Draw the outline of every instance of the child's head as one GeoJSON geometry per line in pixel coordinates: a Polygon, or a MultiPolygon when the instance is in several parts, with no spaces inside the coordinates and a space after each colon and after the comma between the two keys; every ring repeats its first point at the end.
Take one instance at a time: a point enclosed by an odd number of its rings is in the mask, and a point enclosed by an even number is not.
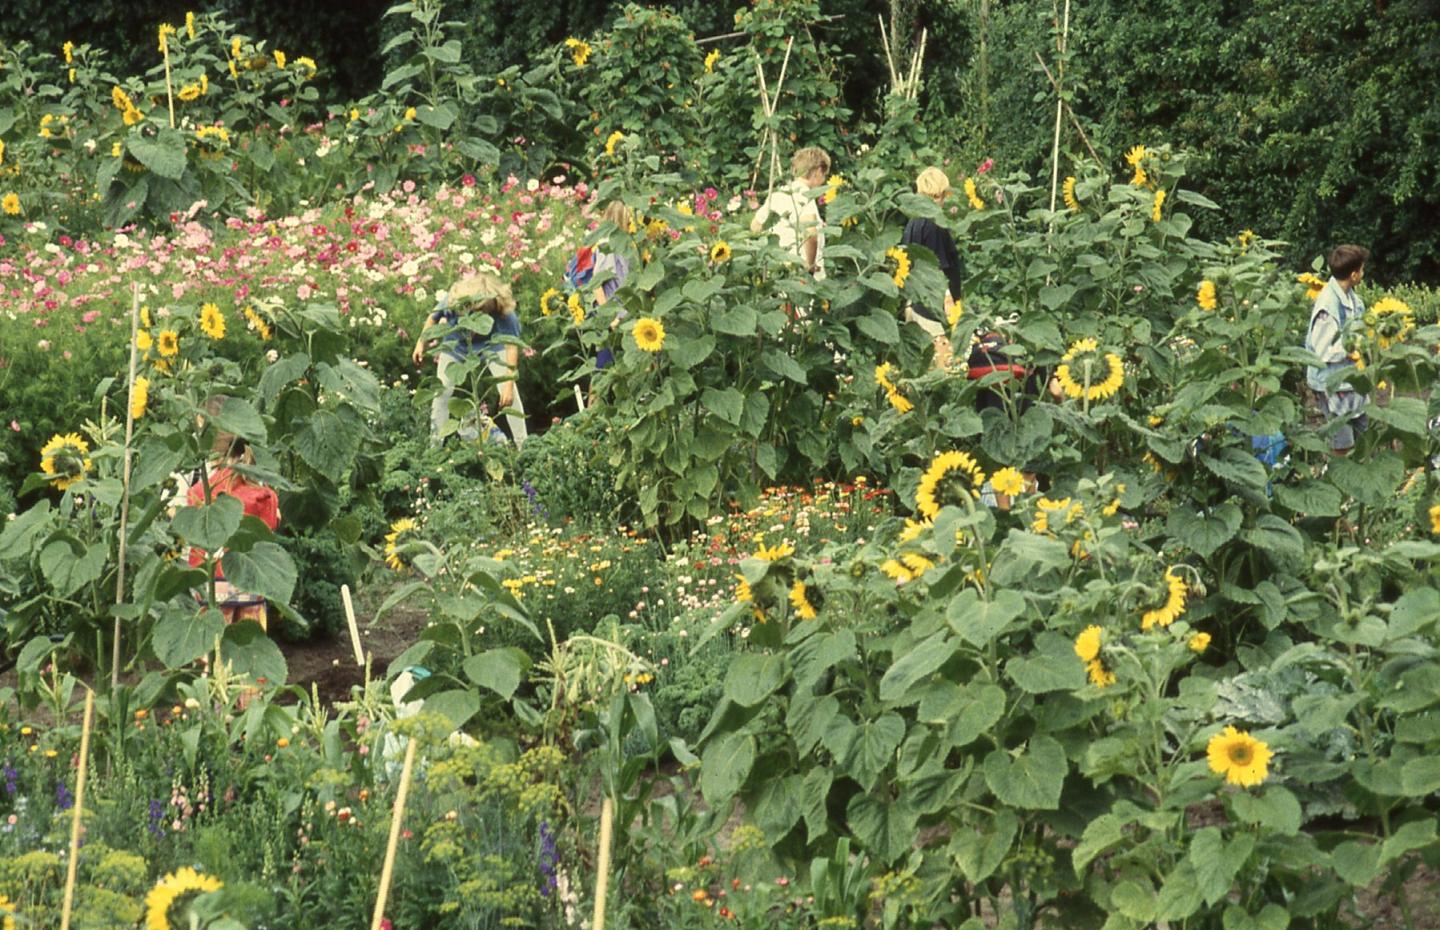
{"type": "Polygon", "coordinates": [[[916,180],[916,189],[919,194],[930,197],[938,202],[942,201],[950,190],[950,182],[947,175],[938,167],[930,166],[921,171],[916,180]]]}
{"type": "Polygon", "coordinates": [[[450,288],[448,298],[451,307],[460,312],[478,311],[488,313],[493,317],[499,317],[514,311],[516,304],[509,284],[492,272],[478,271],[463,277],[450,288]]]}
{"type": "Polygon", "coordinates": [[[818,186],[824,182],[831,166],[831,159],[824,149],[817,147],[806,147],[796,151],[792,157],[792,174],[795,179],[807,181],[811,186],[818,186]]]}
{"type": "Polygon", "coordinates": [[[1351,244],[1343,244],[1335,248],[1328,257],[1328,263],[1332,276],[1338,281],[1348,279],[1357,272],[1363,272],[1364,267],[1370,255],[1370,251],[1362,246],[1351,244]]]}
{"type": "Polygon", "coordinates": [[[617,200],[611,202],[604,210],[602,216],[602,222],[607,222],[613,225],[623,233],[629,233],[632,223],[632,212],[628,206],[621,201],[617,200]]]}
{"type": "MultiPolygon", "coordinates": [[[[222,460],[253,463],[253,453],[245,439],[217,427],[211,449],[213,455],[222,460]]],[[[203,428],[207,419],[213,419],[218,416],[225,403],[231,399],[228,395],[214,394],[207,398],[204,404],[205,414],[197,418],[197,425],[203,428]]]]}

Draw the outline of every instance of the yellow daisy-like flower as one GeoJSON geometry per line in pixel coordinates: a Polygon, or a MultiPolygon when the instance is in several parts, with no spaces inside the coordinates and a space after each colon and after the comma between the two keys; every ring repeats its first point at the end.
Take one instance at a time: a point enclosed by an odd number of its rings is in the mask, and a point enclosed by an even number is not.
{"type": "Polygon", "coordinates": [[[825,193],[822,197],[822,201],[827,204],[831,203],[838,195],[839,190],[848,183],[840,174],[830,175],[827,181],[827,188],[825,193]]]}
{"type": "Polygon", "coordinates": [[[903,289],[911,269],[911,262],[906,251],[903,247],[896,246],[886,250],[886,257],[896,263],[890,277],[898,289],[903,289]]]}
{"type": "Polygon", "coordinates": [[[632,333],[637,345],[641,350],[652,353],[658,353],[663,347],[666,334],[663,324],[657,319],[642,316],[635,324],[632,333]]]}
{"type": "Polygon", "coordinates": [[[152,348],[154,341],[151,335],[147,330],[141,329],[136,333],[136,349],[142,352],[147,352],[152,348]]]}
{"type": "Polygon", "coordinates": [[[578,326],[582,324],[586,316],[585,310],[579,291],[571,293],[567,301],[567,306],[571,314],[574,325],[578,326]]]}
{"type": "Polygon", "coordinates": [[[1364,318],[1368,338],[1377,342],[1381,349],[1388,349],[1394,344],[1401,343],[1415,329],[1413,311],[1406,303],[1392,296],[1386,296],[1378,301],[1364,313],[1364,318]]]}
{"type": "Polygon", "coordinates": [[[201,308],[199,321],[201,330],[212,340],[222,340],[225,336],[226,329],[224,315],[215,303],[206,303],[201,308]]]}
{"type": "Polygon", "coordinates": [[[963,185],[965,194],[970,205],[975,211],[983,211],[986,207],[985,202],[979,197],[976,183],[973,178],[966,177],[963,185]]]}
{"type": "Polygon", "coordinates": [[[1074,644],[1074,651],[1082,662],[1089,663],[1097,659],[1103,644],[1103,632],[1100,626],[1090,625],[1083,630],[1077,637],[1074,644]]]}
{"type": "Polygon", "coordinates": [[[150,382],[148,378],[141,376],[136,378],[130,400],[129,410],[131,418],[137,420],[143,418],[147,410],[150,382]]]}
{"type": "Polygon", "coordinates": [[[1166,192],[1162,189],[1155,191],[1151,214],[1152,221],[1157,223],[1161,221],[1163,217],[1162,206],[1166,198],[1166,192]]]}
{"type": "Polygon", "coordinates": [[[793,546],[787,542],[783,542],[778,545],[770,547],[761,545],[754,554],[754,558],[770,562],[778,561],[793,554],[795,550],[793,546]]]}
{"type": "Polygon", "coordinates": [[[1105,667],[1099,659],[1086,663],[1086,669],[1089,681],[1097,687],[1102,689],[1116,683],[1116,675],[1105,667]]]}
{"type": "Polygon", "coordinates": [[[178,343],[178,335],[175,331],[166,329],[160,332],[156,338],[157,342],[157,350],[162,357],[169,358],[177,355],[179,350],[178,343]]]}
{"type": "Polygon", "coordinates": [[[247,328],[256,332],[262,341],[269,341],[272,337],[272,330],[266,320],[250,306],[246,306],[243,310],[243,314],[247,320],[247,328]]]}
{"type": "Polygon", "coordinates": [[[991,477],[991,485],[997,493],[1012,496],[1021,494],[1024,490],[1024,479],[1019,470],[1013,467],[1005,467],[995,472],[991,477]]]}
{"type": "Polygon", "coordinates": [[[715,243],[711,248],[709,252],[710,261],[714,264],[721,264],[729,261],[732,256],[732,249],[726,241],[720,240],[715,243]]]}
{"type": "Polygon", "coordinates": [[[963,316],[964,311],[961,299],[956,297],[947,311],[947,322],[950,328],[956,327],[963,316]]]}
{"type": "Polygon", "coordinates": [[[1242,787],[1251,787],[1262,783],[1268,776],[1268,763],[1274,755],[1265,743],[1252,737],[1247,731],[1239,731],[1233,726],[1228,726],[1210,739],[1207,746],[1208,765],[1211,771],[1216,774],[1224,775],[1227,783],[1242,787]]]}
{"type": "Polygon", "coordinates": [[[76,433],[56,434],[42,447],[40,467],[42,472],[50,477],[51,486],[63,492],[86,476],[93,464],[88,456],[89,448],[88,443],[76,433]]]}
{"type": "Polygon", "coordinates": [[[1187,645],[1190,650],[1198,654],[1205,652],[1209,645],[1212,638],[1210,633],[1200,632],[1193,635],[1189,640],[1187,645]]]}
{"type": "Polygon", "coordinates": [[[1440,504],[1436,504],[1429,508],[1428,513],[1431,523],[1431,530],[1432,534],[1440,534],[1440,504]]]}
{"type": "Polygon", "coordinates": [[[934,518],[944,504],[959,500],[964,492],[976,497],[985,482],[985,475],[973,457],[962,451],[952,450],[937,455],[919,481],[916,496],[916,502],[919,513],[926,518],[934,518]],[[955,483],[945,481],[953,473],[967,477],[971,487],[967,489],[961,485],[957,491],[955,483]]]}
{"type": "Polygon", "coordinates": [[[796,580],[790,590],[788,598],[796,613],[802,619],[809,620],[817,618],[817,610],[808,597],[806,584],[800,580],[796,580]]]}
{"type": "Polygon", "coordinates": [[[718,62],[721,57],[721,53],[717,48],[705,56],[704,63],[704,69],[705,73],[713,73],[714,65],[718,62]]]}
{"type": "Polygon", "coordinates": [[[1189,589],[1184,580],[1168,567],[1164,575],[1167,585],[1167,594],[1165,602],[1159,607],[1144,611],[1141,621],[1142,630],[1149,630],[1155,626],[1168,627],[1185,612],[1188,593],[1189,589]]]}
{"type": "Polygon", "coordinates": [[[1218,304],[1216,286],[1214,282],[1209,280],[1203,280],[1198,287],[1196,298],[1197,304],[1202,309],[1208,311],[1214,310],[1218,304]]]}
{"type": "Polygon", "coordinates": [[[1077,178],[1073,176],[1069,176],[1065,180],[1062,187],[1062,193],[1065,205],[1072,212],[1080,212],[1081,206],[1075,194],[1077,178]]]}
{"type": "Polygon", "coordinates": [[[584,68],[592,52],[592,48],[586,41],[572,37],[565,40],[565,46],[570,49],[573,62],[577,68],[584,68]]]}
{"type": "Polygon", "coordinates": [[[394,571],[403,571],[407,565],[405,557],[401,550],[409,540],[405,536],[414,532],[417,528],[416,522],[412,519],[407,517],[398,520],[391,524],[390,531],[385,537],[385,544],[384,551],[386,564],[394,571]]]}
{"type": "Polygon", "coordinates": [[[1089,401],[1103,400],[1115,395],[1124,384],[1123,362],[1113,353],[1100,354],[1097,341],[1091,337],[1075,341],[1062,358],[1062,364],[1056,369],[1056,378],[1067,397],[1089,401]],[[1104,376],[1100,377],[1102,365],[1104,370],[1104,376]],[[1077,372],[1080,376],[1078,381],[1075,376],[1077,372]]]}
{"type": "Polygon", "coordinates": [[[1133,167],[1138,165],[1151,154],[1147,148],[1143,145],[1137,145],[1128,150],[1125,156],[1126,163],[1133,167]]]}
{"type": "Polygon", "coordinates": [[[314,60],[307,56],[300,56],[295,61],[296,68],[304,72],[302,75],[302,80],[309,80],[313,78],[318,71],[318,67],[314,60]]]}
{"type": "Polygon", "coordinates": [[[286,55],[281,51],[277,49],[273,53],[274,60],[277,68],[281,70],[284,70],[286,66],[286,55]]]}
{"type": "Polygon", "coordinates": [[[1327,284],[1325,280],[1314,274],[1308,272],[1297,275],[1296,281],[1306,287],[1306,299],[1312,301],[1316,299],[1327,284]]]}
{"type": "Polygon", "coordinates": [[[625,134],[619,130],[614,130],[607,138],[604,148],[606,156],[614,156],[618,145],[624,140],[625,134]]]}
{"type": "Polygon", "coordinates": [[[6,215],[18,215],[21,211],[21,203],[17,194],[13,192],[8,192],[0,200],[0,207],[6,215]]]}
{"type": "Polygon", "coordinates": [[[184,896],[218,891],[224,885],[219,879],[201,874],[188,866],[167,875],[156,884],[147,895],[145,901],[146,913],[145,930],[172,930],[170,912],[176,901],[184,896]]]}
{"type": "Polygon", "coordinates": [[[564,297],[558,289],[551,287],[544,292],[540,299],[540,310],[542,315],[547,317],[562,310],[565,305],[564,297]]]}

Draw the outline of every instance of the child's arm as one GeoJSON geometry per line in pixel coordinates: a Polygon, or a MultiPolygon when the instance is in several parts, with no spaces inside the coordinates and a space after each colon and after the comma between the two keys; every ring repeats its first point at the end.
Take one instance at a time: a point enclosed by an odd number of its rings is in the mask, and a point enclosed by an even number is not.
{"type": "Polygon", "coordinates": [[[424,360],[424,347],[426,340],[426,333],[439,321],[440,313],[438,310],[432,312],[426,317],[426,321],[418,338],[412,353],[412,361],[418,365],[424,360]]]}
{"type": "MultiPolygon", "coordinates": [[[[504,346],[504,361],[513,376],[518,378],[519,348],[512,344],[504,346]]],[[[502,409],[511,406],[514,396],[515,380],[506,380],[499,385],[499,405],[502,409]]]]}

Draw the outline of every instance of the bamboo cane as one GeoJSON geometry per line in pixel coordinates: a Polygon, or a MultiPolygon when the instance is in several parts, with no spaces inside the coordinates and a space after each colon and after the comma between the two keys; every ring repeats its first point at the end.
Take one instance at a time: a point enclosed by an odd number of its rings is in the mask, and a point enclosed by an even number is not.
{"type": "MultiPolygon", "coordinates": [[[[1056,81],[1057,105],[1052,150],[1052,173],[1049,208],[1052,214],[1055,210],[1059,183],[1059,150],[1060,136],[1065,105],[1063,95],[1060,90],[1060,83],[1056,81]]],[[[1067,46],[1070,9],[1070,0],[1065,0],[1063,19],[1058,47],[1060,55],[1059,76],[1063,81],[1064,73],[1064,56],[1067,46]]]]}
{"type": "Polygon", "coordinates": [[[766,124],[763,131],[754,169],[752,171],[751,190],[755,188],[760,170],[764,162],[771,135],[770,118],[770,102],[762,64],[757,53],[754,61],[759,87],[762,111],[766,118],[766,124]]]}
{"type": "Polygon", "coordinates": [[[365,662],[356,616],[354,609],[350,590],[348,584],[342,584],[340,590],[345,611],[355,660],[357,665],[363,667],[365,662]]]}
{"type": "Polygon", "coordinates": [[[393,810],[390,830],[385,857],[383,862],[377,898],[371,924],[371,930],[381,930],[389,890],[393,875],[393,870],[403,818],[418,742],[415,737],[411,737],[407,746],[401,773],[399,786],[393,810]]]}
{"type": "MultiPolygon", "coordinates": [[[[794,42],[792,35],[787,41],[787,45],[780,72],[775,87],[775,92],[770,102],[770,110],[769,117],[772,122],[778,107],[794,42]]],[[[771,128],[771,164],[767,189],[767,199],[773,191],[775,175],[779,167],[779,141],[778,130],[771,128]]]]}
{"type": "MultiPolygon", "coordinates": [[[[1072,108],[1067,105],[1065,109],[1065,113],[1092,157],[1098,164],[1101,160],[1080,123],[1076,117],[1072,108]]],[[[1037,52],[1036,57],[1039,64],[1053,88],[1058,92],[1060,86],[1056,79],[1037,52]]]]}
{"type": "Polygon", "coordinates": [[[164,44],[163,52],[165,80],[169,113],[169,126],[171,130],[175,128],[174,95],[171,73],[170,58],[168,50],[168,38],[164,44]]]}
{"type": "MultiPolygon", "coordinates": [[[[129,364],[127,384],[126,427],[122,479],[122,493],[117,548],[117,575],[115,601],[117,606],[124,601],[127,548],[127,533],[133,454],[132,444],[134,427],[133,400],[138,359],[137,340],[140,298],[139,293],[139,283],[134,283],[132,291],[132,303],[129,364]]],[[[120,665],[121,619],[117,614],[114,622],[113,633],[111,687],[112,691],[118,686],[119,669],[120,665]]]]}
{"type": "Polygon", "coordinates": [[[81,738],[67,867],[67,875],[62,907],[61,930],[69,930],[77,875],[79,843],[82,826],[82,816],[94,702],[94,691],[87,688],[86,699],[84,707],[81,738]]]}
{"type": "Polygon", "coordinates": [[[901,88],[901,82],[893,58],[888,33],[886,29],[883,15],[877,13],[877,19],[879,23],[882,39],[882,43],[892,84],[892,93],[898,93],[901,88]]]}
{"type": "Polygon", "coordinates": [[[923,61],[928,38],[928,29],[923,29],[918,49],[914,54],[906,92],[907,98],[913,100],[918,96],[918,87],[923,65],[923,61]]]}
{"type": "Polygon", "coordinates": [[[593,930],[604,930],[609,878],[614,809],[612,798],[606,796],[602,803],[598,858],[598,868],[595,905],[592,923],[593,930]]]}

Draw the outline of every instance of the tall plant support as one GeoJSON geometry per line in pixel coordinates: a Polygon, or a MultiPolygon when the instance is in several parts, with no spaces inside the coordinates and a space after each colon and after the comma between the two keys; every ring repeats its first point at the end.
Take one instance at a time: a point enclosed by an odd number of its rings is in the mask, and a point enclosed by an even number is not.
{"type": "Polygon", "coordinates": [[[94,691],[87,688],[83,716],[76,785],[73,809],[67,868],[67,874],[62,903],[61,930],[69,930],[71,919],[77,875],[78,858],[88,765],[88,757],[94,705],[94,691]]]}
{"type": "Polygon", "coordinates": [[[1062,91],[1063,85],[1070,13],[1070,0],[1065,0],[1063,17],[1058,44],[1059,57],[1057,67],[1058,77],[1052,82],[1056,88],[1057,101],[1052,151],[1052,172],[1049,207],[1052,215],[1056,209],[1059,180],[1059,146],[1063,117],[1066,107],[1062,91]]]}
{"type": "Polygon", "coordinates": [[[765,160],[768,146],[770,159],[769,178],[767,186],[767,200],[774,188],[774,178],[779,166],[778,133],[774,126],[774,117],[777,110],[795,37],[791,36],[787,40],[785,53],[773,96],[769,93],[762,64],[757,53],[755,60],[755,65],[761,98],[762,110],[766,119],[766,127],[762,137],[756,165],[752,175],[751,188],[755,189],[760,169],[765,160]]]}
{"type": "Polygon", "coordinates": [[[606,795],[602,803],[597,870],[596,896],[592,924],[593,930],[604,930],[609,879],[613,827],[614,809],[613,800],[606,795]]]}
{"type": "Polygon", "coordinates": [[[381,930],[389,891],[393,878],[394,864],[404,816],[418,743],[417,737],[412,736],[406,748],[398,790],[393,810],[389,836],[381,873],[378,893],[369,930],[381,930]]]}
{"type": "MultiPolygon", "coordinates": [[[[132,444],[134,428],[133,404],[138,358],[137,340],[140,308],[139,283],[132,285],[132,303],[129,363],[127,381],[126,425],[122,477],[122,494],[117,543],[117,564],[115,601],[117,606],[124,602],[125,594],[128,520],[133,454],[132,444]]],[[[120,668],[122,621],[117,612],[113,628],[111,686],[112,692],[118,685],[120,668]]]]}

